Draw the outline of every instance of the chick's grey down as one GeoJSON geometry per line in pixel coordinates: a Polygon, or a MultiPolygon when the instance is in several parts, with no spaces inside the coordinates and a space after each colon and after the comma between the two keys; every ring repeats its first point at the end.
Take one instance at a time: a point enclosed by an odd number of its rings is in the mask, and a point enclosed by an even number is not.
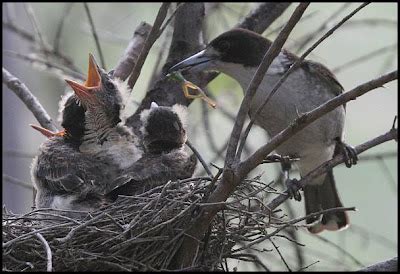
{"type": "Polygon", "coordinates": [[[133,164],[141,157],[142,151],[138,148],[137,139],[121,122],[120,115],[122,100],[118,83],[110,78],[103,70],[99,69],[93,58],[90,54],[88,78],[83,85],[67,79],[75,93],[66,100],[62,113],[62,125],[64,129],[62,134],[54,134],[40,146],[38,156],[33,160],[31,172],[34,185],[37,191],[36,204],[37,208],[53,208],[67,210],[89,211],[94,209],[98,209],[105,200],[104,195],[117,186],[114,180],[122,171],[133,164]]]}
{"type": "MultiPolygon", "coordinates": [[[[310,61],[303,61],[300,67],[293,71],[288,77],[255,119],[255,123],[267,131],[269,136],[273,137],[284,129],[302,113],[310,111],[343,92],[343,88],[333,74],[321,64],[310,61]]],[[[244,91],[247,89],[260,63],[271,44],[269,40],[253,32],[242,29],[235,29],[222,34],[209,43],[204,50],[186,59],[172,67],[170,72],[190,67],[189,71],[214,70],[227,74],[238,81],[244,91]]],[[[275,149],[278,154],[301,158],[297,163],[301,178],[330,158],[340,150],[344,136],[345,107],[341,106],[312,123],[275,149]]],[[[333,175],[331,171],[311,182],[304,189],[305,202],[307,214],[326,209],[343,206],[337,193],[333,175]]],[[[249,114],[252,117],[282,76],[299,57],[283,49],[273,61],[263,79],[251,103],[249,114]]],[[[325,229],[336,230],[346,227],[349,222],[346,213],[340,213],[327,214],[309,230],[315,234],[325,229]]],[[[314,223],[316,218],[308,218],[307,223],[314,223]]]]}

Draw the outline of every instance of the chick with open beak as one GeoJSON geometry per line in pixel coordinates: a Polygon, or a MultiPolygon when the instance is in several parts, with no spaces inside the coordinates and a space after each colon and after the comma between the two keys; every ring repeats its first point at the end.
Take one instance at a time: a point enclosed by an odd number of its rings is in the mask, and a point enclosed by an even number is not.
{"type": "MultiPolygon", "coordinates": [[[[90,55],[88,78],[84,84],[80,84],[73,81],[67,81],[72,87],[75,93],[66,100],[62,113],[62,124],[65,129],[57,134],[38,127],[34,127],[49,138],[39,147],[39,155],[34,159],[31,171],[33,184],[37,191],[36,204],[37,208],[51,208],[90,211],[98,208],[104,202],[105,194],[115,188],[114,181],[123,171],[127,167],[131,165],[141,157],[142,152],[136,145],[137,141],[134,135],[120,123],[120,110],[123,106],[118,85],[104,72],[97,67],[94,58],[90,55]]],[[[76,216],[70,211],[69,215],[76,216]]]]}
{"type": "Polygon", "coordinates": [[[99,68],[93,56],[89,54],[89,60],[88,79],[82,84],[69,80],[65,80],[72,88],[85,110],[85,133],[83,137],[83,141],[80,147],[80,151],[87,153],[98,154],[96,153],[104,154],[114,159],[114,161],[119,163],[120,168],[125,168],[129,166],[139,159],[142,153],[139,147],[137,138],[133,134],[126,126],[121,123],[121,112],[124,107],[121,91],[122,87],[121,83],[113,79],[103,70],[99,68]]]}

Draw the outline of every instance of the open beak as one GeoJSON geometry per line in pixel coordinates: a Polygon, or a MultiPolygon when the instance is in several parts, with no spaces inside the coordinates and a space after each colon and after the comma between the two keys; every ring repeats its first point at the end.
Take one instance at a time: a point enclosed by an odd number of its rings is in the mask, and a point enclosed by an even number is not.
{"type": "Polygon", "coordinates": [[[76,82],[71,80],[65,79],[65,80],[71,87],[79,98],[83,100],[88,99],[90,99],[89,100],[94,98],[94,92],[100,89],[101,85],[101,77],[99,72],[98,67],[92,54],[89,54],[89,61],[88,76],[86,81],[82,84],[76,82]]]}
{"type": "Polygon", "coordinates": [[[206,50],[203,50],[195,54],[190,57],[189,57],[170,68],[168,72],[169,73],[186,68],[195,66],[203,63],[208,62],[215,59],[215,56],[211,56],[208,54],[207,54],[206,50]]]}
{"type": "Polygon", "coordinates": [[[56,136],[64,136],[65,134],[65,130],[58,132],[56,132],[56,133],[42,127],[31,124],[30,125],[31,127],[36,130],[43,134],[45,137],[50,138],[56,136]]]}

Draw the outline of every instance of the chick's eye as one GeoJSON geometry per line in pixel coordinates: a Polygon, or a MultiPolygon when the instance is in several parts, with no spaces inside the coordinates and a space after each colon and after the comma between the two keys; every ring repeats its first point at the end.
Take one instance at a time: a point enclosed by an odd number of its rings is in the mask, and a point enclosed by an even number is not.
{"type": "Polygon", "coordinates": [[[116,89],[115,88],[114,84],[110,81],[106,81],[105,84],[106,88],[110,90],[116,89]]]}

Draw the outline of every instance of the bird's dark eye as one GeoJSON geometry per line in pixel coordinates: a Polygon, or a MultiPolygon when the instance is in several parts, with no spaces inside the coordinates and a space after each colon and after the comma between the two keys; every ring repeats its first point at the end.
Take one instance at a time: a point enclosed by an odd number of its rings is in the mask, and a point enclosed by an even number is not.
{"type": "Polygon", "coordinates": [[[111,70],[106,74],[110,77],[113,78],[114,74],[114,71],[116,70],[113,69],[111,70]]]}
{"type": "Polygon", "coordinates": [[[106,81],[105,84],[106,88],[109,90],[114,90],[115,88],[114,84],[110,81],[106,81]]]}
{"type": "Polygon", "coordinates": [[[222,41],[219,43],[219,47],[220,51],[228,51],[230,47],[230,43],[226,41],[222,41]]]}

